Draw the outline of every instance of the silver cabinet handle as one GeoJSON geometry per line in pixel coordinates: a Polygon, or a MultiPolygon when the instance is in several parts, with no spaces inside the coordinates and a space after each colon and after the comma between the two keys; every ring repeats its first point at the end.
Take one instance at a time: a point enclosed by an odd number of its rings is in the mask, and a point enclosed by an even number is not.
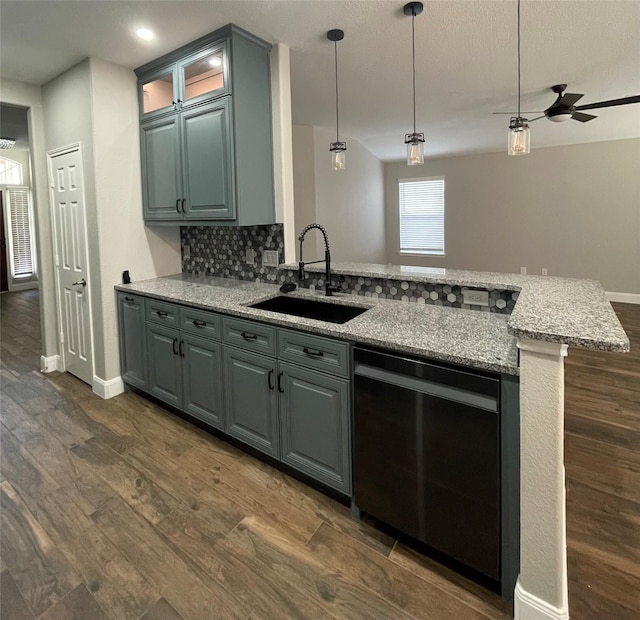
{"type": "Polygon", "coordinates": [[[72,283],[73,286],[81,286],[86,287],[87,283],[85,279],[83,277],[82,279],[76,282],[72,283]]]}

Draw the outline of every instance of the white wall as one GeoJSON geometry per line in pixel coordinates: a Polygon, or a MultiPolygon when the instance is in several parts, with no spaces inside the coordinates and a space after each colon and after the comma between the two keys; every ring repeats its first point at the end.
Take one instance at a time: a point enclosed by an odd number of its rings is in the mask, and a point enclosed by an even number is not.
{"type": "Polygon", "coordinates": [[[4,79],[0,79],[1,102],[28,108],[29,144],[32,157],[31,186],[34,205],[37,257],[40,291],[41,326],[43,355],[47,357],[56,355],[58,351],[54,283],[52,242],[46,166],[46,155],[42,93],[40,87],[4,79]]]}
{"type": "MultiPolygon", "coordinates": [[[[301,198],[300,208],[296,197],[295,208],[296,236],[313,215],[313,195],[315,195],[315,221],[327,229],[331,245],[332,261],[353,261],[375,263],[386,262],[384,192],[384,173],[383,164],[356,140],[347,137],[347,165],[344,171],[331,171],[329,146],[336,136],[325,129],[295,126],[294,131],[294,195],[301,198]]],[[[311,259],[311,237],[305,242],[304,255],[305,260],[311,259]]],[[[316,239],[317,252],[323,257],[321,238],[316,239]]]]}
{"type": "MultiPolygon", "coordinates": [[[[317,221],[316,204],[314,126],[293,125],[293,151],[294,155],[293,164],[294,204],[294,231],[295,259],[299,261],[299,245],[297,241],[297,237],[304,227],[317,221]]],[[[304,257],[307,261],[319,259],[322,255],[318,251],[318,244],[315,238],[305,243],[304,257]]]]}
{"type": "Polygon", "coordinates": [[[526,157],[509,157],[505,152],[426,160],[423,166],[408,168],[404,162],[385,165],[387,220],[387,257],[391,263],[520,273],[520,266],[527,266],[529,274],[540,274],[542,268],[547,268],[550,275],[597,279],[608,291],[640,293],[640,139],[624,140],[535,149],[526,157]],[[446,257],[407,256],[399,254],[398,209],[398,178],[445,176],[445,235],[446,257]]]}
{"type": "Polygon", "coordinates": [[[132,279],[139,280],[181,272],[181,260],[179,227],[145,228],[142,212],[137,84],[135,75],[132,71],[104,61],[90,58],[93,151],[95,171],[95,187],[99,248],[99,264],[101,299],[94,322],[102,332],[104,366],[97,375],[106,381],[120,375],[116,298],[113,286],[121,281],[122,271],[129,269],[132,279]]]}
{"type": "Polygon", "coordinates": [[[155,230],[145,228],[142,219],[138,111],[136,79],[132,71],[100,60],[88,59],[43,86],[46,146],[50,151],[79,141],[82,145],[89,252],[89,283],[93,315],[95,376],[106,382],[120,375],[115,293],[112,287],[121,281],[121,271],[129,269],[133,278],[138,280],[181,271],[178,227],[155,230]]]}

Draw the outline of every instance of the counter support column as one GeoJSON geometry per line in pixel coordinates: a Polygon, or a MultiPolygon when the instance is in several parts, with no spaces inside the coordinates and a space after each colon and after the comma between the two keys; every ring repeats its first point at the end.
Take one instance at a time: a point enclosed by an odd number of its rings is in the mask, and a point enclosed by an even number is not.
{"type": "Polygon", "coordinates": [[[564,358],[567,354],[567,345],[539,341],[519,337],[520,361],[520,437],[521,460],[520,489],[521,528],[520,541],[520,572],[514,594],[514,620],[565,620],[569,618],[568,603],[566,533],[566,510],[564,456],[564,358]]]}

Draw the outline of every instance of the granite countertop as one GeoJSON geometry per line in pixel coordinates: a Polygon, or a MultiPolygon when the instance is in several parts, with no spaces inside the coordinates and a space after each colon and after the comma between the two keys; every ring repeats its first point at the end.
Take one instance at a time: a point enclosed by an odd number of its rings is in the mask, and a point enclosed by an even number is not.
{"type": "MultiPolygon", "coordinates": [[[[332,264],[332,273],[339,275],[352,275],[366,277],[455,285],[479,288],[518,291],[519,296],[513,312],[507,319],[507,331],[514,336],[564,344],[580,348],[625,352],[629,350],[629,340],[598,281],[544,276],[530,276],[506,273],[469,271],[422,267],[341,262],[332,264]]],[[[306,271],[324,273],[324,264],[304,266],[306,271]]],[[[297,270],[297,264],[285,264],[280,268],[297,270]]]]}
{"type": "MultiPolygon", "coordinates": [[[[336,294],[330,302],[369,308],[369,310],[344,324],[336,324],[251,308],[247,306],[280,294],[277,285],[226,279],[177,275],[115,286],[117,290],[133,292],[159,299],[314,333],[450,362],[496,372],[518,375],[516,338],[507,331],[508,315],[437,306],[412,304],[391,300],[378,300],[346,294],[336,294]]],[[[288,295],[326,300],[322,293],[302,289],[288,295]]]]}

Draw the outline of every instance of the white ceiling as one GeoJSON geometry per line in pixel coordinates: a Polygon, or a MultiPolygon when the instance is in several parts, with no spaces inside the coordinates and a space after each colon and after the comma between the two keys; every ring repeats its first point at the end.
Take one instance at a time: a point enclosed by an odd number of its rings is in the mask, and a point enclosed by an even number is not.
{"type": "MultiPolygon", "coordinates": [[[[345,40],[339,44],[342,134],[356,138],[384,161],[404,158],[404,133],[411,131],[410,19],[402,14],[403,2],[382,0],[214,1],[21,1],[3,0],[0,4],[0,76],[40,85],[89,55],[133,68],[232,21],[272,43],[283,42],[291,47],[293,122],[331,128],[334,122],[333,47],[325,38],[326,30],[338,27],[345,31],[345,40]],[[140,25],[153,29],[157,36],[153,42],[143,42],[132,35],[140,25]]],[[[493,111],[513,111],[516,105],[516,1],[467,0],[425,2],[425,12],[416,19],[418,130],[427,134],[426,156],[505,150],[508,117],[492,116],[493,111]]],[[[522,44],[523,110],[543,110],[555,97],[547,88],[561,81],[569,84],[568,92],[586,93],[582,103],[640,94],[640,1],[557,1],[524,0],[522,6],[522,44]]],[[[544,119],[532,124],[532,148],[640,136],[640,104],[596,111],[600,118],[585,124],[572,121],[557,125],[544,119]]]]}

